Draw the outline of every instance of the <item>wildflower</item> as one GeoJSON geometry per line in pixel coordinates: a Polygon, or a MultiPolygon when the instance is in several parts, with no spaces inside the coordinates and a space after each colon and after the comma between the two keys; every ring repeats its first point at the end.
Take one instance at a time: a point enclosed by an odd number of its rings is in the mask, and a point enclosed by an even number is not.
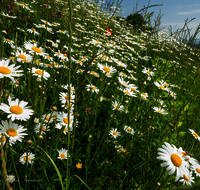
{"type": "Polygon", "coordinates": [[[117,129],[111,129],[110,132],[110,136],[111,134],[114,138],[118,138],[116,137],[121,136],[121,132],[118,132],[117,129]]]}
{"type": "Polygon", "coordinates": [[[162,145],[163,148],[158,148],[159,153],[157,154],[160,155],[156,158],[165,161],[167,161],[161,164],[162,167],[168,166],[167,169],[168,170],[170,170],[168,174],[171,175],[177,170],[176,177],[175,181],[178,181],[180,177],[181,177],[188,171],[186,167],[186,162],[182,157],[181,153],[179,152],[175,146],[172,147],[169,143],[165,142],[165,145],[162,145]]]}
{"type": "Polygon", "coordinates": [[[25,133],[21,133],[27,129],[22,128],[24,127],[23,126],[19,126],[16,124],[11,122],[13,121],[9,120],[9,122],[7,121],[2,121],[2,125],[0,125],[0,133],[2,133],[6,135],[8,138],[9,136],[10,145],[13,146],[11,145],[17,141],[17,140],[21,142],[22,141],[21,139],[25,136],[23,135],[28,135],[25,133]]]}
{"type": "Polygon", "coordinates": [[[147,93],[141,93],[141,97],[145,100],[147,99],[148,95],[147,93]]]}
{"type": "Polygon", "coordinates": [[[191,170],[195,172],[193,173],[195,173],[197,177],[200,177],[200,166],[197,162],[197,164],[191,166],[191,170]]]}
{"type": "Polygon", "coordinates": [[[142,72],[147,74],[149,76],[154,76],[154,73],[152,72],[149,71],[151,70],[144,68],[142,71],[142,72]]]}
{"type": "Polygon", "coordinates": [[[116,69],[111,66],[112,67],[107,66],[107,62],[106,65],[103,65],[98,63],[98,68],[102,71],[104,72],[102,73],[112,73],[116,72],[116,69]]]}
{"type": "Polygon", "coordinates": [[[169,92],[170,90],[171,89],[167,88],[167,83],[166,83],[162,80],[163,81],[155,82],[154,83],[159,89],[164,90],[169,92]]]}
{"type": "Polygon", "coordinates": [[[69,153],[68,156],[67,154],[67,150],[63,148],[60,150],[58,150],[59,156],[60,157],[56,157],[59,159],[64,160],[62,159],[67,159],[67,156],[69,157],[70,157],[69,153]]]}
{"type": "Polygon", "coordinates": [[[181,182],[183,182],[183,184],[184,186],[186,182],[187,185],[193,186],[191,184],[191,182],[194,183],[193,179],[195,178],[193,177],[192,176],[192,172],[187,172],[189,173],[184,173],[183,175],[183,179],[178,180],[181,182]]]}
{"type": "Polygon", "coordinates": [[[116,101],[113,103],[112,104],[114,108],[112,110],[118,109],[116,110],[123,111],[124,110],[124,106],[122,105],[119,106],[119,103],[116,101]]]}
{"type": "Polygon", "coordinates": [[[40,123],[36,125],[35,130],[34,128],[35,133],[40,133],[41,135],[45,133],[46,131],[50,131],[50,130],[49,126],[45,126],[45,125],[46,124],[42,125],[40,123]]]}
{"type": "Polygon", "coordinates": [[[37,47],[36,43],[32,44],[29,42],[25,42],[24,46],[25,44],[25,49],[29,50],[31,53],[34,53],[38,55],[43,55],[46,54],[42,52],[44,52],[43,48],[39,47],[37,47]]]}
{"type": "Polygon", "coordinates": [[[43,77],[46,81],[50,76],[51,75],[47,72],[43,70],[37,69],[33,67],[32,70],[33,77],[34,76],[43,77]]]}
{"type": "Polygon", "coordinates": [[[138,97],[131,91],[129,90],[131,89],[124,89],[123,91],[125,94],[126,95],[134,97],[138,97]]]}
{"type": "Polygon", "coordinates": [[[8,98],[9,106],[3,103],[1,103],[0,108],[0,110],[2,110],[7,113],[9,114],[8,117],[9,119],[10,117],[13,122],[15,119],[20,120],[27,121],[33,113],[34,111],[28,108],[29,107],[25,107],[28,103],[29,102],[25,102],[23,101],[19,102],[19,99],[17,99],[14,101],[12,101],[10,95],[8,98]]]}
{"type": "Polygon", "coordinates": [[[92,92],[94,92],[98,93],[99,92],[99,88],[98,90],[94,85],[86,85],[87,92],[88,91],[92,90],[92,92]]]}
{"type": "Polygon", "coordinates": [[[33,164],[34,161],[32,160],[36,157],[35,156],[33,153],[29,152],[28,153],[24,153],[20,158],[20,162],[23,164],[27,163],[28,161],[29,164],[33,164]]]}
{"type": "Polygon", "coordinates": [[[189,129],[193,136],[200,141],[200,137],[199,136],[194,130],[190,129],[189,129]]]}
{"type": "Polygon", "coordinates": [[[162,114],[168,114],[164,109],[156,107],[153,107],[154,111],[159,113],[162,114]]]}
{"type": "Polygon", "coordinates": [[[132,130],[132,128],[128,126],[124,126],[124,129],[126,132],[132,134],[133,136],[135,132],[133,128],[132,130]]]}
{"type": "Polygon", "coordinates": [[[16,70],[21,66],[15,66],[15,64],[11,65],[8,66],[8,65],[10,61],[9,58],[8,60],[4,60],[0,61],[0,78],[8,77],[9,78],[14,81],[14,78],[12,77],[18,77],[22,75],[23,74],[17,74],[23,71],[21,70],[16,70]]]}

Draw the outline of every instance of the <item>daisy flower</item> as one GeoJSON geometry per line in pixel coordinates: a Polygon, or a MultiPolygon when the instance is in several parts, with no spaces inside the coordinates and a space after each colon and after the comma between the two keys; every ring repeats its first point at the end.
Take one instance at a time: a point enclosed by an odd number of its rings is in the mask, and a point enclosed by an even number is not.
{"type": "Polygon", "coordinates": [[[102,71],[104,72],[102,73],[112,73],[116,72],[116,69],[111,66],[109,66],[111,67],[107,66],[107,62],[106,65],[103,65],[98,63],[98,68],[102,71]]]}
{"type": "Polygon", "coordinates": [[[172,92],[174,91],[169,91],[170,96],[174,98],[176,98],[176,93],[172,92]]]}
{"type": "Polygon", "coordinates": [[[35,156],[33,153],[29,152],[28,153],[24,153],[20,158],[20,162],[23,164],[27,163],[28,161],[29,164],[33,164],[34,161],[32,160],[36,157],[35,156]]]}
{"type": "MultiPolygon", "coordinates": [[[[60,129],[65,125],[62,125],[62,123],[57,123],[55,127],[55,128],[60,129]]],[[[66,124],[65,127],[63,131],[64,134],[66,135],[68,132],[68,127],[66,124]]],[[[72,125],[69,125],[69,131],[70,133],[73,129],[72,125]]]]}
{"type": "Polygon", "coordinates": [[[25,42],[24,46],[25,44],[25,49],[26,49],[32,53],[36,53],[38,55],[43,55],[46,54],[42,52],[44,52],[43,48],[40,47],[38,48],[36,43],[33,44],[29,42],[25,42]]]}
{"type": "Polygon", "coordinates": [[[178,180],[181,182],[183,182],[183,185],[187,184],[188,185],[192,186],[191,183],[194,183],[193,179],[195,178],[193,177],[192,176],[192,172],[187,172],[189,173],[184,173],[183,175],[183,179],[178,180]]]}
{"type": "Polygon", "coordinates": [[[59,155],[60,156],[56,158],[60,159],[63,160],[64,159],[68,159],[66,158],[71,156],[68,154],[67,156],[67,150],[63,148],[60,150],[58,150],[59,155]]]}
{"type": "Polygon", "coordinates": [[[68,127],[68,123],[69,123],[69,127],[72,127],[73,122],[74,118],[74,114],[73,116],[70,112],[70,120],[68,117],[68,112],[67,114],[63,112],[64,113],[59,113],[57,117],[57,121],[61,123],[59,124],[63,126],[64,124],[67,128],[68,127]]]}
{"type": "Polygon", "coordinates": [[[99,88],[98,90],[94,85],[86,85],[87,92],[88,91],[92,90],[92,92],[94,92],[98,93],[99,92],[99,88]]]}
{"type": "Polygon", "coordinates": [[[15,176],[13,175],[7,175],[5,181],[9,183],[13,183],[15,180],[15,176]]]}
{"type": "Polygon", "coordinates": [[[123,91],[125,94],[126,95],[134,97],[138,97],[131,91],[129,90],[131,89],[124,89],[123,91]]]}
{"type": "Polygon", "coordinates": [[[44,121],[46,123],[52,123],[54,119],[55,118],[51,117],[51,113],[49,114],[46,115],[46,114],[42,116],[42,121],[44,121]]]}
{"type": "Polygon", "coordinates": [[[167,84],[162,80],[163,81],[155,82],[154,83],[158,88],[169,92],[171,90],[168,88],[167,87],[165,84],[167,84]]]}
{"type": "Polygon", "coordinates": [[[15,64],[11,65],[9,65],[10,60],[8,59],[6,60],[4,60],[0,61],[0,78],[8,77],[9,78],[14,81],[14,78],[12,77],[18,77],[23,75],[21,74],[17,74],[23,71],[21,70],[16,70],[21,66],[15,66],[15,64]]]}
{"type": "Polygon", "coordinates": [[[70,102],[74,103],[75,95],[72,94],[69,98],[68,93],[64,93],[62,92],[58,95],[60,96],[59,100],[60,98],[61,103],[65,105],[67,101],[68,103],[69,101],[70,98],[70,102]]]}
{"type": "Polygon", "coordinates": [[[167,166],[166,170],[170,170],[168,174],[171,175],[176,171],[176,177],[175,182],[179,180],[179,178],[183,176],[184,173],[188,171],[186,167],[186,162],[182,157],[181,153],[179,152],[178,151],[175,146],[172,147],[169,143],[165,142],[165,145],[162,145],[163,148],[158,148],[159,153],[157,154],[160,155],[156,158],[165,161],[165,162],[160,165],[163,167],[167,166]]]}
{"type": "Polygon", "coordinates": [[[189,129],[193,136],[200,141],[200,137],[199,136],[194,130],[190,129],[189,129]]]}
{"type": "Polygon", "coordinates": [[[119,105],[119,104],[116,100],[113,104],[112,102],[112,106],[114,107],[112,110],[118,109],[116,110],[123,111],[124,110],[124,106],[123,105],[119,105]]]}
{"type": "Polygon", "coordinates": [[[161,114],[168,114],[164,109],[156,107],[153,107],[155,113],[156,112],[157,112],[161,114]]]}
{"type": "Polygon", "coordinates": [[[133,136],[135,132],[133,128],[132,130],[132,128],[128,126],[124,126],[124,129],[126,132],[132,134],[133,136]]]}
{"type": "Polygon", "coordinates": [[[130,87],[130,90],[136,93],[140,92],[136,89],[139,88],[133,84],[129,84],[128,87],[129,89],[130,87]]]}
{"type": "Polygon", "coordinates": [[[10,117],[13,122],[15,119],[20,120],[26,121],[31,117],[29,116],[33,115],[34,111],[28,108],[29,107],[25,107],[28,103],[29,102],[25,102],[23,101],[19,102],[19,99],[17,99],[14,101],[12,101],[10,95],[8,98],[9,106],[3,103],[2,102],[0,106],[0,110],[1,110],[9,114],[8,117],[9,119],[10,117]]]}
{"type": "Polygon", "coordinates": [[[123,85],[125,87],[129,87],[128,83],[130,82],[128,81],[129,82],[125,82],[123,78],[119,77],[118,78],[118,79],[121,85],[123,85]]]}
{"type": "Polygon", "coordinates": [[[146,93],[141,93],[141,97],[145,100],[147,100],[148,94],[146,93]]]}
{"type": "Polygon", "coordinates": [[[49,126],[46,126],[42,125],[42,127],[40,123],[38,124],[37,124],[34,130],[36,134],[37,132],[37,134],[40,133],[42,135],[43,134],[47,131],[51,131],[50,130],[49,126]]]}
{"type": "Polygon", "coordinates": [[[118,132],[117,129],[111,129],[109,134],[113,136],[114,138],[118,138],[116,137],[121,136],[121,132],[118,132]]]}
{"type": "MultiPolygon", "coordinates": [[[[33,67],[32,70],[33,77],[34,76],[43,77],[46,81],[50,76],[51,75],[47,72],[43,70],[37,69],[33,67]]],[[[30,71],[30,70],[28,67],[29,71],[30,71]]]]}
{"type": "MultiPolygon", "coordinates": [[[[19,61],[19,62],[23,60],[27,60],[27,62],[30,62],[32,58],[32,56],[30,56],[30,55],[26,53],[21,50],[17,50],[16,53],[17,61],[19,61]]],[[[14,54],[13,52],[12,54],[14,54]]]]}
{"type": "Polygon", "coordinates": [[[25,128],[24,130],[23,126],[19,126],[16,124],[11,122],[13,121],[9,120],[9,122],[7,121],[2,121],[2,125],[0,125],[0,133],[2,133],[6,135],[8,137],[9,137],[10,144],[12,147],[12,143],[15,143],[18,139],[18,141],[22,142],[22,138],[25,137],[23,136],[28,134],[22,132],[26,130],[25,128]]]}
{"type": "Polygon", "coordinates": [[[193,170],[197,177],[200,177],[200,165],[198,164],[193,165],[191,166],[191,170],[193,170]]]}
{"type": "Polygon", "coordinates": [[[154,76],[154,73],[152,72],[150,72],[150,70],[145,68],[141,71],[144,73],[148,75],[149,76],[154,76]]]}

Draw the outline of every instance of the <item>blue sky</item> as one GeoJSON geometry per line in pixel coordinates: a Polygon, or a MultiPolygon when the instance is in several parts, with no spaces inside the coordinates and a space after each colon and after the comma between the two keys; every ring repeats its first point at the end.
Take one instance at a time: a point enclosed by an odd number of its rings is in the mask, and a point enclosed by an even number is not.
{"type": "MultiPolygon", "coordinates": [[[[197,18],[188,24],[189,29],[192,29],[190,33],[190,35],[194,34],[195,31],[200,21],[200,0],[151,0],[149,5],[162,4],[164,5],[162,6],[158,6],[151,8],[148,9],[149,14],[150,13],[154,11],[154,14],[152,18],[153,19],[157,20],[156,18],[161,10],[161,15],[164,14],[161,19],[161,23],[162,22],[160,26],[161,28],[166,27],[164,28],[168,29],[170,24],[172,27],[172,31],[179,29],[177,28],[181,29],[185,25],[185,21],[188,17],[188,21],[195,17],[197,18]]],[[[124,13],[120,16],[127,16],[132,13],[134,8],[136,8],[137,0],[123,0],[121,9],[122,9],[124,13]]],[[[149,2],[149,0],[138,0],[138,1],[137,12],[145,6],[143,5],[147,6],[149,2]]],[[[200,38],[200,32],[197,36],[197,38],[200,38]]],[[[120,3],[121,0],[119,0],[120,3]]]]}

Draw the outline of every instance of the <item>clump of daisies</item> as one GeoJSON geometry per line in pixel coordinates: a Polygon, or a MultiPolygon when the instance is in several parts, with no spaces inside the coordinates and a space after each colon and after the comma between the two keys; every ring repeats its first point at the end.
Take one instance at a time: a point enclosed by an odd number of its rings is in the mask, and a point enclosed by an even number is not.
{"type": "Polygon", "coordinates": [[[175,145],[170,145],[169,143],[165,142],[165,145],[162,145],[162,148],[158,148],[158,155],[157,159],[164,161],[161,165],[162,167],[166,167],[167,166],[166,170],[169,170],[169,173],[167,174],[171,175],[176,172],[176,175],[175,182],[179,180],[181,183],[182,181],[184,185],[185,184],[192,186],[192,183],[194,183],[194,178],[191,174],[195,173],[195,175],[199,177],[200,175],[200,166],[197,160],[193,158],[192,157],[188,152],[183,150],[181,146],[178,150],[175,145]]]}

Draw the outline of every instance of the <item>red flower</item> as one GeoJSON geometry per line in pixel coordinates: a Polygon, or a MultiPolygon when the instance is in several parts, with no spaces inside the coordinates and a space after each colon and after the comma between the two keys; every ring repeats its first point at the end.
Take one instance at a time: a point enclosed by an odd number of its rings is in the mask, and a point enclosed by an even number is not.
{"type": "Polygon", "coordinates": [[[108,29],[107,28],[107,33],[105,34],[109,35],[112,35],[112,32],[108,29]]]}

